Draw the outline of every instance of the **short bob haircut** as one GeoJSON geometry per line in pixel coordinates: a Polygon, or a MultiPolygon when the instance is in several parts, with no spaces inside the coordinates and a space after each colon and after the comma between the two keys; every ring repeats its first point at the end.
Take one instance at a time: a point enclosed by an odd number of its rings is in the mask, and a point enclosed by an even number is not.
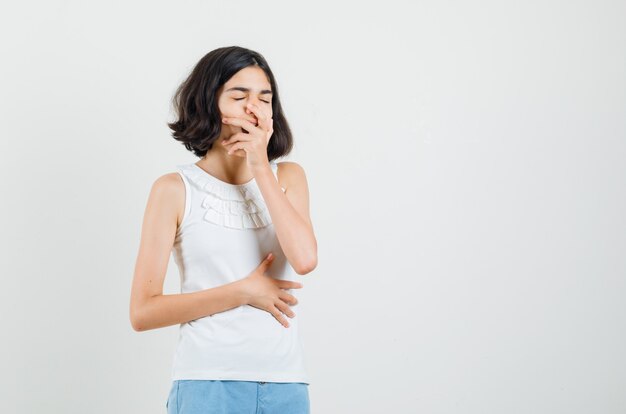
{"type": "Polygon", "coordinates": [[[223,85],[237,72],[249,66],[256,66],[264,71],[271,85],[272,95],[272,107],[273,133],[267,147],[268,160],[270,161],[288,154],[292,150],[293,140],[291,131],[282,109],[275,78],[264,57],[256,52],[239,46],[232,46],[215,49],[209,52],[197,63],[188,77],[178,88],[173,96],[172,103],[178,119],[171,123],[166,123],[172,131],[172,136],[198,157],[204,157],[211,148],[220,135],[222,123],[217,101],[217,91],[223,85]]]}

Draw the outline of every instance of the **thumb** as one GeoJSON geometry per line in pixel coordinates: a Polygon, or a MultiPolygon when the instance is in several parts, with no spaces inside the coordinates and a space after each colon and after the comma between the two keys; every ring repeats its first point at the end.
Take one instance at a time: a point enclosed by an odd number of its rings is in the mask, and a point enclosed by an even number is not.
{"type": "Polygon", "coordinates": [[[261,263],[260,268],[261,266],[264,270],[265,269],[270,265],[274,258],[274,255],[270,252],[261,263]]]}

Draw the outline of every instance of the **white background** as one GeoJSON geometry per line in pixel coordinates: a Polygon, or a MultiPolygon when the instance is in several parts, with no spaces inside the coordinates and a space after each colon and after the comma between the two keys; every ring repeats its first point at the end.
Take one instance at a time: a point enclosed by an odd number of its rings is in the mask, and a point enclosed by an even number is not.
{"type": "MultiPolygon", "coordinates": [[[[626,215],[626,3],[621,1],[327,2],[41,1],[4,4],[1,11],[2,62],[0,66],[2,282],[2,411],[10,413],[164,413],[178,326],[137,333],[129,322],[130,290],[146,198],[155,179],[196,158],[170,136],[171,96],[196,62],[213,48],[238,45],[261,52],[272,67],[297,147],[287,159],[304,166],[310,186],[311,212],[319,247],[319,267],[303,278],[299,316],[311,380],[310,393],[312,413],[626,413],[626,215]]],[[[177,268],[171,259],[164,291],[175,294],[179,289],[177,268]]]]}

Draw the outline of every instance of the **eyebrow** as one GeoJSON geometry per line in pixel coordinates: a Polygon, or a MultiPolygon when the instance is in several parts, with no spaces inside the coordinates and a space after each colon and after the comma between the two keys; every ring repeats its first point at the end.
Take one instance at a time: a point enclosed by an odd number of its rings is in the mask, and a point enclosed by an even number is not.
{"type": "MultiPolygon", "coordinates": [[[[227,88],[226,92],[236,90],[236,91],[249,92],[250,90],[249,88],[241,87],[233,87],[228,89],[227,88]]],[[[272,94],[272,91],[267,89],[260,91],[260,94],[272,94]]]]}

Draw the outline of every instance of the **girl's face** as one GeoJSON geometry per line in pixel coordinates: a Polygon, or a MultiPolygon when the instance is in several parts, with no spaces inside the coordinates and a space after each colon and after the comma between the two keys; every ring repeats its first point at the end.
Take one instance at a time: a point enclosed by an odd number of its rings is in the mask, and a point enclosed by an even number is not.
{"type": "MultiPolygon", "coordinates": [[[[236,117],[245,119],[257,125],[258,121],[255,114],[246,107],[247,103],[252,103],[256,105],[267,113],[269,117],[272,117],[272,93],[270,84],[263,70],[254,66],[249,66],[241,70],[231,77],[218,91],[218,107],[222,117],[236,117]]],[[[229,138],[233,134],[240,132],[247,133],[241,127],[222,123],[222,131],[220,136],[220,140],[229,138]]],[[[240,152],[245,154],[245,150],[236,150],[235,155],[240,152]]]]}

